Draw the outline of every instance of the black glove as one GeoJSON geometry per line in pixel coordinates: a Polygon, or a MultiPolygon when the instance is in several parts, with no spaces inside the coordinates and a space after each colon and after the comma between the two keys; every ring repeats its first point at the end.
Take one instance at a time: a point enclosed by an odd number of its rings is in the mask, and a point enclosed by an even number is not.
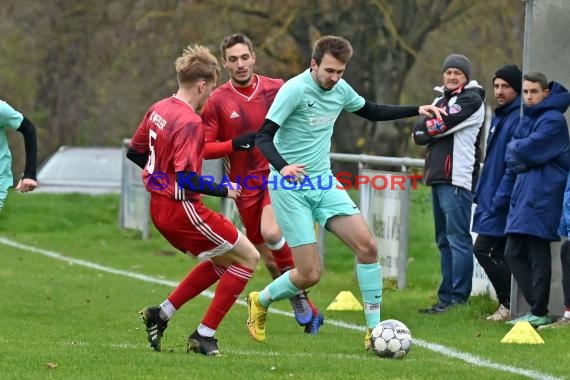
{"type": "Polygon", "coordinates": [[[247,132],[237,137],[232,140],[232,146],[235,151],[252,151],[255,145],[256,132],[247,132]]]}
{"type": "Polygon", "coordinates": [[[416,145],[426,145],[432,142],[435,139],[429,135],[427,126],[426,125],[426,116],[421,116],[414,124],[412,134],[413,139],[416,145]]]}

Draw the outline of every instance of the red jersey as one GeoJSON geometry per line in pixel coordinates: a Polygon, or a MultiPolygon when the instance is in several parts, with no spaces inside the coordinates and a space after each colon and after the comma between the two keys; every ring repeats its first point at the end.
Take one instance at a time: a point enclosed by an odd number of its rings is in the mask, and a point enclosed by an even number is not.
{"type": "MultiPolygon", "coordinates": [[[[251,96],[246,96],[238,92],[229,81],[218,87],[210,96],[201,114],[206,131],[206,141],[227,141],[247,132],[257,132],[263,124],[266,115],[278,91],[285,81],[257,75],[257,85],[251,96]]],[[[233,151],[223,160],[231,182],[241,182],[245,176],[267,176],[269,168],[268,162],[256,147],[253,151],[233,151]],[[237,181],[238,177],[242,177],[237,181]]]]}
{"type": "Polygon", "coordinates": [[[204,130],[201,119],[189,103],[173,95],[172,97],[159,101],[151,106],[140,123],[130,143],[131,148],[139,153],[148,153],[148,159],[142,174],[142,179],[147,191],[159,194],[179,200],[197,201],[201,199],[201,194],[184,190],[178,187],[176,180],[176,172],[191,171],[201,174],[203,151],[205,143],[204,130]]]}

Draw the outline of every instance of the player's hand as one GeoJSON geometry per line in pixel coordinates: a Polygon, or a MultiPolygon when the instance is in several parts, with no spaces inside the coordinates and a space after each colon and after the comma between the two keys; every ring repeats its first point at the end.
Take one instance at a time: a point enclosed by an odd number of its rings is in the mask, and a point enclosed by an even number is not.
{"type": "Polygon", "coordinates": [[[291,164],[286,166],[281,169],[280,174],[289,182],[301,182],[305,176],[307,174],[305,170],[306,164],[291,164]]]}
{"type": "Polygon", "coordinates": [[[236,151],[251,151],[255,146],[256,132],[247,132],[237,137],[232,140],[232,148],[236,151]]]}
{"type": "Polygon", "coordinates": [[[227,198],[229,198],[235,200],[241,195],[241,187],[236,183],[230,182],[230,187],[228,187],[228,193],[226,197],[227,198]]]}
{"type": "Polygon", "coordinates": [[[34,190],[38,185],[37,186],[37,181],[29,178],[22,178],[24,179],[20,179],[15,189],[23,193],[29,192],[34,190]]]}
{"type": "Polygon", "coordinates": [[[440,108],[433,105],[423,105],[419,107],[419,114],[430,118],[434,118],[441,119],[442,114],[443,115],[447,115],[447,114],[443,108],[440,108]]]}

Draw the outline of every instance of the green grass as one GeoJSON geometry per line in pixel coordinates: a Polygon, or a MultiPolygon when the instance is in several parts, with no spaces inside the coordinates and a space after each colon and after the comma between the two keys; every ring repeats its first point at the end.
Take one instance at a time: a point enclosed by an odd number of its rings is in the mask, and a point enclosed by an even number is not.
{"type": "MultiPolygon", "coordinates": [[[[364,321],[362,312],[338,312],[325,310],[340,290],[350,290],[359,298],[352,254],[333,236],[327,235],[326,268],[320,283],[311,290],[311,296],[324,313],[326,322],[318,336],[306,336],[290,316],[270,314],[268,320],[268,340],[261,344],[249,339],[245,326],[246,310],[242,302],[234,306],[218,330],[217,336],[224,357],[212,358],[186,353],[183,347],[187,336],[198,324],[209,302],[208,297],[199,297],[186,304],[171,321],[164,340],[165,352],[156,353],[147,347],[145,331],[137,313],[143,306],[160,302],[173,290],[170,286],[89,268],[0,243],[0,276],[2,308],[0,343],[0,374],[3,379],[145,379],[167,378],[212,379],[243,378],[262,379],[301,378],[324,379],[360,379],[374,377],[389,379],[480,379],[484,378],[519,379],[526,376],[503,371],[508,366],[561,378],[568,375],[570,329],[541,332],[545,345],[516,345],[499,343],[510,326],[486,322],[484,317],[495,309],[495,303],[483,296],[472,297],[469,305],[435,316],[418,314],[416,309],[433,304],[440,277],[438,252],[433,241],[433,226],[428,191],[422,188],[413,193],[409,239],[408,288],[399,290],[386,280],[382,317],[400,319],[408,325],[418,342],[404,360],[381,360],[364,351],[362,342],[364,321]],[[445,355],[440,350],[454,350],[498,364],[503,369],[493,369],[486,365],[476,365],[445,355]],[[428,342],[440,344],[445,348],[426,349],[428,342]]],[[[97,196],[33,194],[25,195],[11,192],[0,216],[0,237],[20,243],[126,272],[132,272],[175,283],[183,278],[196,261],[176,251],[153,229],[149,241],[140,240],[140,232],[118,229],[118,196],[97,196]]],[[[270,280],[265,270],[259,267],[246,291],[263,287],[270,280]]],[[[271,309],[291,310],[287,302],[278,302],[271,309]]]]}

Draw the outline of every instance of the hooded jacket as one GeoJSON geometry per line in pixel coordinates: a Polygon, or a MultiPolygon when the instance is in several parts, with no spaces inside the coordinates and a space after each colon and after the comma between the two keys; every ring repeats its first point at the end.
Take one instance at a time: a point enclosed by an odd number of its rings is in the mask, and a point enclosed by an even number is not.
{"type": "Polygon", "coordinates": [[[561,218],[558,232],[560,236],[564,236],[570,238],[570,174],[567,179],[566,188],[565,188],[563,205],[561,218]]]}
{"type": "Polygon", "coordinates": [[[472,230],[477,233],[490,236],[501,237],[505,236],[505,229],[508,211],[508,201],[512,188],[509,184],[511,180],[506,174],[507,167],[504,159],[507,144],[512,138],[520,119],[521,98],[518,96],[509,103],[496,108],[488,135],[485,162],[476,190],[476,200],[477,206],[474,213],[472,230]],[[504,197],[496,197],[497,193],[504,197]]]}
{"type": "Polygon", "coordinates": [[[484,104],[485,90],[473,79],[464,86],[452,91],[448,90],[443,87],[436,87],[435,90],[442,94],[431,103],[446,110],[447,115],[442,115],[442,119],[420,117],[414,126],[412,135],[415,143],[419,145],[428,145],[425,159],[424,180],[427,185],[444,184],[450,184],[473,191],[477,182],[481,152],[479,145],[480,132],[484,119],[484,104]]]}
{"type": "Polygon", "coordinates": [[[522,118],[516,130],[512,141],[508,143],[505,158],[508,168],[516,175],[512,192],[506,228],[506,233],[518,233],[530,235],[552,241],[559,240],[557,232],[562,211],[564,190],[570,166],[570,144],[567,123],[563,114],[570,105],[570,93],[561,85],[555,82],[549,83],[550,93],[543,101],[533,106],[524,106],[522,118]]]}

